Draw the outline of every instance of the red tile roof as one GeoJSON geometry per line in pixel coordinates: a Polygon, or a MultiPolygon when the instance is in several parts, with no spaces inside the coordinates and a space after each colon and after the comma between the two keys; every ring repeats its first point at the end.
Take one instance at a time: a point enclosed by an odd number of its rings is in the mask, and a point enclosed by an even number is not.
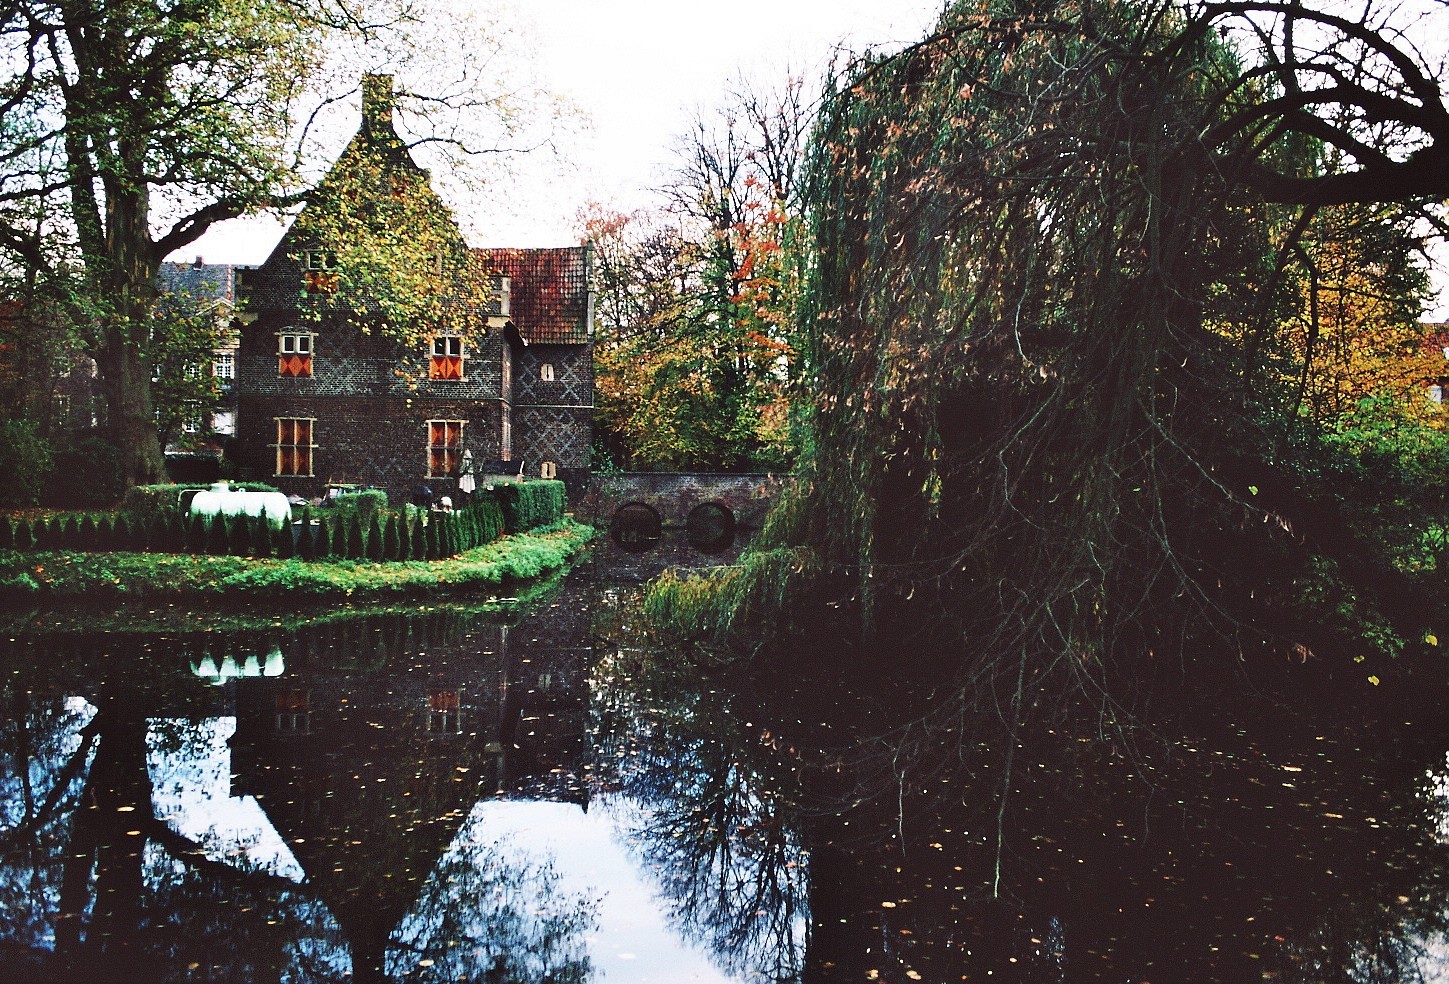
{"type": "Polygon", "coordinates": [[[585,246],[540,249],[488,248],[476,250],[487,266],[496,274],[510,278],[510,319],[528,344],[587,344],[590,334],[589,248],[585,246]]]}

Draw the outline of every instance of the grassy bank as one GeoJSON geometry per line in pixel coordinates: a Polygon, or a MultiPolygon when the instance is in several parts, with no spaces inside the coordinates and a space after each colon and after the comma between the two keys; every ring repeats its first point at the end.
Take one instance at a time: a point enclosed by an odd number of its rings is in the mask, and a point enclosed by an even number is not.
{"type": "Polygon", "coordinates": [[[0,604],[29,606],[70,599],[106,602],[140,601],[148,604],[172,601],[241,603],[282,599],[316,602],[426,595],[459,591],[497,590],[511,584],[528,581],[565,566],[595,536],[592,528],[566,519],[551,526],[506,537],[444,560],[391,562],[332,560],[323,562],[185,554],[100,553],[66,551],[27,553],[0,550],[0,604]]]}

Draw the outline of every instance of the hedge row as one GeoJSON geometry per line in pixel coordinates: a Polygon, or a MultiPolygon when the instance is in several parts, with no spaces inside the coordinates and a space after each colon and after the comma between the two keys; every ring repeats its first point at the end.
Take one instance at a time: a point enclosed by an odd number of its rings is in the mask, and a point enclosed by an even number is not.
{"type": "MultiPolygon", "coordinates": [[[[503,536],[551,525],[563,518],[566,501],[563,482],[538,480],[498,485],[491,493],[481,491],[468,506],[456,512],[423,514],[410,509],[402,513],[386,510],[386,497],[380,492],[343,496],[345,507],[304,508],[291,525],[275,530],[265,520],[242,517],[195,517],[181,511],[185,493],[206,487],[189,485],[153,485],[131,489],[118,513],[61,514],[29,518],[0,518],[0,549],[162,552],[388,561],[434,559],[452,556],[503,536]]],[[[276,491],[268,485],[237,484],[237,490],[276,491]]]]}
{"type": "Polygon", "coordinates": [[[365,518],[361,512],[305,508],[293,523],[276,529],[263,518],[183,516],[178,510],[142,510],[137,513],[65,515],[0,520],[0,549],[156,552],[312,559],[347,559],[385,561],[444,559],[500,538],[505,528],[504,514],[497,500],[482,496],[460,512],[408,516],[391,512],[373,512],[365,518]]]}
{"type": "MultiPolygon", "coordinates": [[[[155,522],[166,515],[180,513],[182,509],[182,493],[211,489],[211,483],[167,483],[132,487],[126,493],[121,503],[120,512],[135,521],[155,522]]],[[[262,483],[232,482],[229,487],[235,491],[253,491],[276,492],[276,487],[262,483]]]]}
{"type": "Polygon", "coordinates": [[[560,480],[529,480],[522,482],[513,482],[496,485],[493,491],[501,503],[507,531],[511,533],[523,532],[558,522],[563,517],[566,506],[566,485],[560,480]]]}

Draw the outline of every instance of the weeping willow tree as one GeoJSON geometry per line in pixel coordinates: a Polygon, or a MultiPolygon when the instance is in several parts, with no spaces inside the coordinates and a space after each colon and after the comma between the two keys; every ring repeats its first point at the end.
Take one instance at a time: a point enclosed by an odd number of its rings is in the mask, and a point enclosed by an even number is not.
{"type": "Polygon", "coordinates": [[[1205,654],[1306,653],[1387,623],[1409,624],[1429,612],[1343,518],[1333,495],[1304,481],[1285,459],[1283,417],[1291,414],[1256,355],[1293,297],[1293,239],[1319,210],[1362,201],[1396,201],[1411,209],[1449,193],[1449,123],[1432,70],[1366,7],[1347,18],[1288,3],[1181,4],[1135,0],[968,0],[949,9],[931,36],[899,54],[859,64],[827,98],[815,142],[809,203],[814,219],[813,270],[801,321],[812,371],[813,441],[794,494],[775,511],[759,547],[737,567],[708,580],[667,579],[652,595],[656,611],[722,636],[777,620],[787,606],[889,641],[883,649],[907,672],[949,678],[960,693],[1014,706],[1055,678],[1111,707],[1161,667],[1205,654]],[[1331,625],[1311,613],[1326,570],[1357,589],[1331,625]]]}

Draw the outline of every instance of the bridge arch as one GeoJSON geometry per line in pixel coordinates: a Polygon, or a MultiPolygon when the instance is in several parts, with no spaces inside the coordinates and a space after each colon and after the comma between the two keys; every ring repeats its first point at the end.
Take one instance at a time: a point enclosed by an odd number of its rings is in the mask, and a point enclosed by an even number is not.
{"type": "Polygon", "coordinates": [[[610,538],[621,548],[632,553],[640,553],[650,550],[658,543],[663,531],[663,521],[658,511],[648,504],[640,501],[631,501],[619,506],[614,512],[609,525],[610,538]]]}
{"type": "Polygon", "coordinates": [[[686,516],[686,536],[691,546],[705,554],[715,554],[723,551],[734,545],[737,524],[735,516],[728,506],[718,501],[709,501],[693,506],[686,516]]]}
{"type": "Polygon", "coordinates": [[[709,563],[705,558],[727,559],[754,535],[787,478],[764,473],[646,473],[596,474],[575,508],[579,518],[609,532],[609,548],[642,555],[658,548],[668,550],[670,563],[709,563]]]}

